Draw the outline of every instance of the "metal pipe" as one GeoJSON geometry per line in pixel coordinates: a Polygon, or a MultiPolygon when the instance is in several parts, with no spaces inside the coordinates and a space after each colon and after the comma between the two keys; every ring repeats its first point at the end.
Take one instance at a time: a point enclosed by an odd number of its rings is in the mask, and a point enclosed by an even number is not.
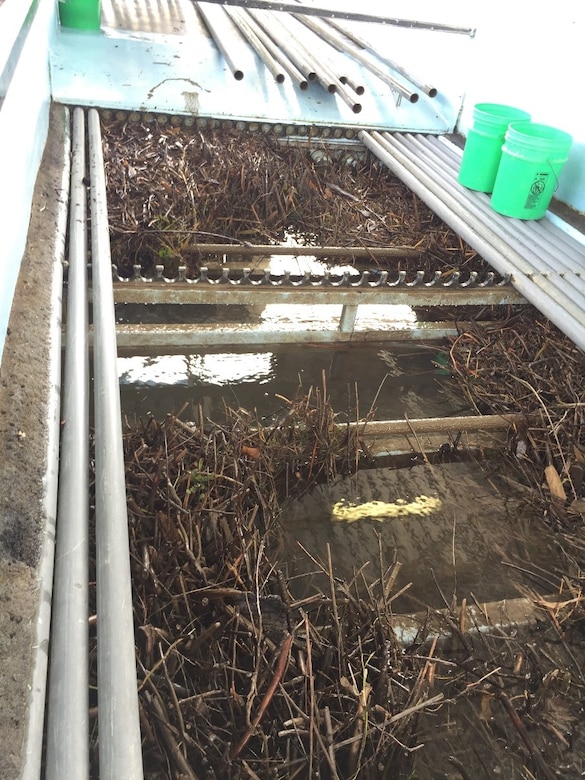
{"type": "MultiPolygon", "coordinates": [[[[334,73],[338,74],[340,81],[354,91],[357,95],[362,96],[365,92],[365,88],[361,81],[361,73],[358,69],[357,63],[353,62],[350,58],[329,44],[325,43],[320,37],[316,36],[314,32],[310,31],[309,33],[312,37],[315,36],[315,46],[311,47],[315,52],[319,58],[326,57],[330,67],[334,73]]],[[[307,32],[307,28],[302,24],[303,32],[307,32]]],[[[301,23],[297,21],[300,26],[301,23]]]]}
{"type": "MultiPolygon", "coordinates": [[[[306,31],[306,28],[291,17],[287,26],[279,19],[264,12],[263,16],[266,31],[286,50],[288,55],[294,62],[294,57],[298,58],[297,65],[308,67],[322,85],[330,94],[338,93],[342,100],[351,108],[354,113],[359,113],[362,107],[350,89],[344,85],[333,71],[328,62],[326,52],[321,52],[317,56],[312,45],[308,44],[299,37],[298,32],[306,31]]],[[[322,48],[322,42],[317,39],[318,46],[322,48]]]]}
{"type": "MultiPolygon", "coordinates": [[[[555,286],[555,280],[562,273],[562,293],[580,306],[585,296],[585,281],[581,276],[574,273],[574,268],[564,262],[562,255],[548,236],[535,242],[532,226],[528,226],[522,221],[512,221],[508,219],[501,219],[499,225],[501,234],[509,246],[515,249],[524,256],[531,256],[536,260],[543,275],[548,276],[551,286],[555,286]]],[[[444,161],[438,156],[428,154],[428,148],[415,136],[408,135],[402,138],[405,151],[411,155],[411,159],[417,161],[423,169],[440,178],[445,191],[456,197],[461,197],[462,187],[456,181],[456,170],[450,167],[445,167],[444,161]]],[[[468,200],[467,204],[479,220],[498,219],[491,208],[487,196],[479,196],[468,200]]]]}
{"type": "Polygon", "coordinates": [[[341,81],[349,86],[359,97],[365,93],[365,87],[360,83],[356,81],[354,77],[346,75],[340,77],[341,81]]]}
{"type": "Polygon", "coordinates": [[[334,19],[329,19],[328,24],[344,35],[361,48],[371,53],[378,59],[388,65],[395,71],[403,76],[412,84],[433,99],[438,93],[437,88],[422,81],[394,60],[380,54],[376,46],[355,33],[346,26],[334,19]]]}
{"type": "Polygon", "coordinates": [[[321,20],[314,19],[303,14],[294,14],[296,18],[322,38],[340,51],[352,57],[373,73],[381,80],[400,94],[404,96],[412,103],[416,103],[420,96],[411,89],[410,85],[392,76],[374,62],[370,55],[361,51],[358,47],[344,40],[342,36],[321,20]]]}
{"type": "Polygon", "coordinates": [[[208,3],[196,2],[196,7],[209,31],[211,36],[236,80],[242,80],[244,77],[244,71],[240,63],[235,60],[224,38],[226,32],[225,27],[222,30],[222,20],[228,20],[233,27],[233,24],[222,8],[214,7],[208,3]]]}
{"type": "Polygon", "coordinates": [[[578,307],[568,304],[562,295],[549,296],[550,282],[535,275],[533,267],[516,251],[510,248],[487,223],[480,221],[467,209],[464,201],[444,193],[433,177],[424,173],[404,155],[396,144],[384,145],[382,136],[375,132],[360,131],[358,135],[363,144],[397,175],[442,219],[478,251],[498,271],[503,274],[514,273],[513,283],[517,289],[581,348],[585,351],[585,312],[578,307]]]}
{"type": "Polygon", "coordinates": [[[280,63],[283,68],[294,82],[298,85],[301,90],[306,90],[308,87],[308,81],[303,74],[283,52],[279,47],[260,25],[254,17],[248,11],[242,11],[242,18],[244,18],[256,35],[272,55],[275,60],[280,63]]]}
{"type": "Polygon", "coordinates": [[[295,44],[288,32],[276,18],[274,15],[266,12],[253,10],[249,12],[252,16],[277,45],[283,50],[293,63],[304,75],[308,81],[314,81],[317,77],[313,62],[308,61],[302,49],[295,44]]]}
{"type": "MultiPolygon", "coordinates": [[[[567,270],[571,272],[582,272],[585,261],[585,246],[579,244],[560,228],[548,220],[517,221],[513,222],[515,232],[529,240],[535,251],[545,250],[555,258],[555,266],[558,267],[557,261],[567,270]],[[535,243],[535,233],[538,239],[535,243]]],[[[442,159],[454,178],[457,178],[461,162],[462,154],[459,148],[441,136],[429,136],[424,139],[442,159]]],[[[478,194],[478,198],[485,206],[491,216],[496,216],[489,204],[489,196],[478,194]]],[[[412,136],[419,143],[418,136],[412,136]]]]}
{"type": "Polygon", "coordinates": [[[102,780],[141,780],[143,776],[139,720],[127,514],[116,338],[106,191],[99,114],[95,109],[90,109],[88,117],[91,184],[91,231],[94,331],[94,402],[95,406],[96,536],[98,648],[99,763],[102,780]]]}
{"type": "Polygon", "coordinates": [[[301,39],[306,47],[316,57],[318,62],[326,62],[329,68],[336,76],[343,85],[347,85],[351,89],[359,96],[365,94],[365,88],[359,79],[362,77],[358,72],[356,63],[352,62],[350,58],[325,42],[313,32],[296,20],[301,34],[301,39]],[[308,34],[312,41],[309,43],[306,38],[308,34]]]}
{"type": "Polygon", "coordinates": [[[357,100],[357,96],[355,92],[335,74],[326,58],[323,58],[318,66],[318,78],[324,87],[331,93],[337,94],[351,109],[353,113],[360,113],[362,109],[361,103],[357,100]]]}
{"type": "Polygon", "coordinates": [[[88,626],[89,420],[89,381],[87,279],[87,214],[85,176],[85,125],[83,109],[76,108],[73,115],[73,133],[69,243],[69,264],[67,310],[67,328],[62,406],[63,429],[61,439],[59,493],[52,620],[49,700],[48,704],[46,780],[82,780],[89,777],[88,626]]]}
{"type": "Polygon", "coordinates": [[[301,245],[297,246],[234,244],[213,244],[195,243],[187,246],[185,250],[207,254],[217,254],[229,256],[237,255],[246,256],[270,256],[274,255],[328,257],[342,257],[346,258],[363,257],[379,258],[398,257],[403,258],[408,257],[419,258],[423,256],[423,251],[412,247],[400,246],[375,247],[359,246],[319,246],[301,245]]]}
{"type": "MultiPolygon", "coordinates": [[[[56,214],[52,263],[49,332],[48,338],[49,348],[48,373],[46,383],[49,390],[46,413],[46,474],[37,476],[45,482],[42,511],[46,520],[44,535],[37,573],[39,586],[38,609],[34,631],[33,665],[30,681],[30,700],[22,769],[19,780],[38,780],[41,774],[43,738],[46,704],[48,653],[50,633],[54,564],[55,521],[57,505],[60,421],[61,353],[61,325],[63,274],[70,181],[70,142],[69,111],[64,107],[61,111],[56,107],[52,119],[57,116],[62,124],[63,145],[60,151],[61,159],[54,162],[55,170],[60,172],[51,190],[56,203],[56,214]]],[[[42,250],[48,252],[46,244],[42,250]]]]}
{"type": "MultiPolygon", "coordinates": [[[[423,174],[431,176],[436,182],[440,182],[444,195],[463,202],[463,206],[478,223],[484,225],[495,221],[498,227],[498,232],[494,234],[494,241],[505,251],[516,251],[518,256],[517,266],[521,273],[534,278],[535,282],[542,286],[545,279],[547,293],[569,308],[571,299],[575,305],[575,311],[580,315],[582,308],[581,304],[585,293],[585,281],[575,275],[559,277],[558,272],[559,259],[541,251],[541,247],[534,242],[534,237],[528,234],[523,237],[521,231],[522,222],[518,220],[518,229],[515,221],[499,217],[490,209],[486,199],[482,202],[481,197],[471,198],[466,197],[467,191],[455,184],[451,177],[445,175],[445,170],[431,164],[427,155],[421,159],[420,147],[412,148],[413,139],[405,136],[402,140],[401,153],[407,156],[411,164],[418,166],[423,174]]],[[[382,142],[387,144],[391,150],[395,141],[390,134],[382,134],[382,142]]]]}
{"type": "Polygon", "coordinates": [[[450,181],[445,171],[432,165],[426,157],[422,160],[419,150],[411,148],[411,139],[404,137],[399,144],[396,138],[387,133],[375,135],[380,135],[380,141],[391,153],[395,151],[406,159],[411,166],[418,167],[422,175],[429,178],[433,184],[429,185],[453,203],[459,203],[459,208],[465,209],[476,223],[488,226],[490,221],[496,224],[497,230],[489,229],[492,243],[504,252],[515,249],[517,257],[515,263],[519,272],[531,277],[535,271],[542,275],[548,275],[551,270],[556,270],[554,262],[541,257],[529,235],[523,242],[519,237],[520,233],[515,228],[515,221],[499,217],[487,206],[487,199],[483,204],[480,196],[472,199],[467,196],[467,190],[450,181]],[[531,260],[526,260],[529,255],[531,260]]]}
{"type": "Polygon", "coordinates": [[[283,83],[285,79],[285,75],[278,66],[279,64],[275,59],[248,22],[240,8],[226,8],[225,11],[251,46],[278,83],[283,83]]]}
{"type": "MultiPolygon", "coordinates": [[[[475,28],[455,26],[438,23],[404,19],[384,16],[380,14],[375,15],[366,13],[340,10],[315,6],[303,6],[302,10],[303,14],[327,18],[336,18],[354,21],[359,21],[384,24],[415,29],[422,29],[447,33],[464,34],[473,37],[476,32],[475,28]]],[[[252,8],[283,12],[298,13],[299,5],[294,3],[284,2],[277,0],[206,0],[211,3],[218,3],[224,5],[233,5],[245,8],[252,8]]]]}
{"type": "MultiPolygon", "coordinates": [[[[286,32],[304,52],[309,61],[313,63],[319,81],[328,92],[338,94],[354,113],[359,113],[362,107],[357,99],[358,93],[350,83],[350,79],[345,72],[349,59],[340,53],[292,16],[289,14],[286,26],[280,21],[282,27],[286,32]]],[[[362,85],[356,85],[360,95],[366,91],[362,85]]],[[[352,78],[351,82],[356,83],[352,78]]]]}
{"type": "MultiPolygon", "coordinates": [[[[581,274],[585,257],[585,251],[580,252],[574,245],[565,251],[555,235],[548,231],[536,221],[512,220],[500,217],[502,231],[510,245],[517,248],[522,253],[537,257],[543,268],[543,272],[551,277],[551,285],[560,276],[558,285],[567,296],[579,304],[585,299],[585,281],[581,274]]],[[[456,183],[458,169],[453,158],[442,157],[443,148],[436,156],[427,157],[429,164],[433,163],[433,169],[443,176],[445,186],[452,192],[459,193],[462,186],[456,183]]],[[[488,195],[478,194],[473,200],[473,204],[483,219],[497,218],[491,208],[488,195]]],[[[423,147],[421,140],[414,136],[408,140],[414,154],[418,154],[423,147]]]]}

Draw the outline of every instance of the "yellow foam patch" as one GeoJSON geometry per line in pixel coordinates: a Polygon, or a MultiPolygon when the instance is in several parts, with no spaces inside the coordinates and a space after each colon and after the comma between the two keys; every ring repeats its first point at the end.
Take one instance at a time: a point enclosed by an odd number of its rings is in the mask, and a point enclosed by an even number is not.
{"type": "Polygon", "coordinates": [[[409,502],[399,498],[394,502],[373,501],[361,504],[349,503],[343,500],[333,505],[332,510],[333,519],[350,523],[369,518],[382,522],[387,519],[415,515],[427,516],[438,510],[442,504],[441,499],[422,495],[409,502]]]}

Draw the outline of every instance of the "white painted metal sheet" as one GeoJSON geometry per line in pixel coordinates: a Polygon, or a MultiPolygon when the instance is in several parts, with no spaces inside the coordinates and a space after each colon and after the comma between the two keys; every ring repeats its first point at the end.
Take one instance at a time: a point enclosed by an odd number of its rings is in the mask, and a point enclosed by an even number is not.
{"type": "Polygon", "coordinates": [[[61,29],[56,33],[52,48],[52,83],[54,99],[61,102],[146,112],[169,113],[251,121],[291,122],[315,125],[340,125],[438,133],[449,131],[454,127],[463,98],[463,75],[459,64],[467,55],[471,41],[466,36],[415,30],[385,29],[380,45],[396,51],[410,68],[424,50],[431,78],[439,77],[437,98],[430,98],[422,93],[417,103],[400,100],[390,88],[368,71],[359,68],[365,88],[361,113],[356,114],[336,96],[314,82],[305,92],[296,88],[289,78],[279,85],[250,48],[242,56],[243,80],[236,81],[188,0],[177,0],[169,5],[153,0],[138,7],[117,5],[105,0],[102,32],[92,33],[61,29]]]}

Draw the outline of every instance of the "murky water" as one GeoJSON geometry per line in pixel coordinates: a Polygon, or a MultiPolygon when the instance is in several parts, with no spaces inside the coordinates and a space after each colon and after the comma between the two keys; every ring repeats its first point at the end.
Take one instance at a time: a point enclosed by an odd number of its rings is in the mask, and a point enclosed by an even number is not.
{"type": "Polygon", "coordinates": [[[385,345],[354,345],[345,347],[303,346],[287,346],[262,350],[236,349],[229,351],[219,349],[196,353],[119,357],[119,366],[123,407],[127,414],[141,416],[151,412],[157,416],[176,412],[188,403],[184,416],[196,415],[200,405],[206,417],[220,422],[224,405],[258,411],[259,416],[266,419],[287,405],[280,397],[292,399],[314,387],[322,388],[324,380],[333,408],[342,416],[353,420],[365,416],[374,408],[376,419],[404,419],[405,414],[412,418],[460,414],[465,405],[452,399],[452,381],[437,361],[437,349],[427,345],[423,348],[410,344],[385,345]]]}
{"type": "MultiPolygon", "coordinates": [[[[418,465],[408,469],[379,469],[366,471],[328,487],[321,486],[283,510],[284,535],[278,555],[286,564],[291,590],[299,598],[328,589],[328,576],[323,572],[330,554],[335,575],[362,588],[383,575],[384,569],[395,557],[402,565],[396,589],[407,588],[394,604],[397,612],[412,612],[428,606],[440,608],[455,598],[484,601],[515,597],[516,565],[533,564],[549,571],[550,554],[547,536],[530,518],[530,510],[497,483],[497,473],[489,478],[484,469],[469,463],[450,463],[439,466],[418,465]]],[[[130,417],[182,412],[183,419],[198,418],[200,408],[207,419],[222,422],[224,405],[254,411],[268,424],[272,416],[287,408],[286,400],[324,386],[340,421],[360,419],[373,411],[374,420],[457,415],[469,411],[456,392],[438,345],[388,342],[378,344],[281,346],[272,348],[222,348],[119,358],[123,411],[130,417]]],[[[204,316],[226,322],[226,307],[208,307],[204,316]]],[[[237,307],[236,317],[258,318],[259,314],[246,307],[237,307]]],[[[530,582],[548,593],[545,582],[530,582]]],[[[297,328],[300,311],[291,318],[297,328]]],[[[288,322],[280,311],[279,324],[288,322]]],[[[260,316],[271,316],[266,306],[260,316]]]]}
{"type": "MultiPolygon", "coordinates": [[[[327,564],[330,555],[335,576],[355,585],[362,593],[366,584],[377,580],[395,558],[403,565],[393,592],[411,584],[405,594],[397,599],[394,606],[397,612],[413,612],[429,606],[439,608],[463,599],[485,601],[516,597],[517,566],[539,566],[549,572],[552,562],[547,533],[530,516],[530,510],[498,480],[497,471],[491,475],[477,463],[447,463],[439,466],[419,465],[409,469],[373,469],[341,480],[330,486],[320,486],[284,509],[282,519],[284,532],[282,558],[288,561],[289,586],[297,599],[328,590],[327,564]]],[[[536,579],[531,585],[546,590],[546,585],[536,579]]]]}

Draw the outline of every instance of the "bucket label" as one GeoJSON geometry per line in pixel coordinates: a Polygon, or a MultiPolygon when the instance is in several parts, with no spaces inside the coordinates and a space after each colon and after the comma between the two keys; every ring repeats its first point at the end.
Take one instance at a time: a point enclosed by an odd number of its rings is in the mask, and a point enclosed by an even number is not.
{"type": "Polygon", "coordinates": [[[550,172],[545,172],[541,173],[536,173],[536,174],[531,184],[524,208],[527,209],[534,209],[537,205],[545,189],[550,172]]]}

